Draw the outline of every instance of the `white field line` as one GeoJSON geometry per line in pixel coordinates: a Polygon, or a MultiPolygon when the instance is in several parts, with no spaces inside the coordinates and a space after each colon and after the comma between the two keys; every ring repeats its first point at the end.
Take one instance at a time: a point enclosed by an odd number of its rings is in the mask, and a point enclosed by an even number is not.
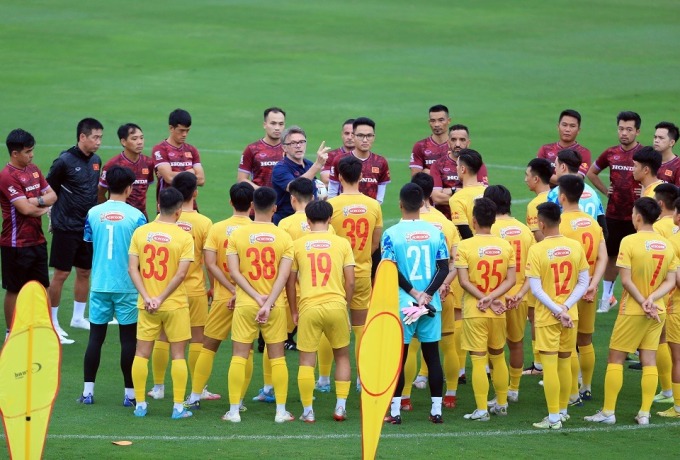
{"type": "MultiPolygon", "coordinates": [[[[382,434],[381,439],[447,438],[490,437],[529,436],[542,435],[552,433],[601,433],[622,432],[642,430],[649,430],[680,427],[680,421],[661,424],[654,424],[646,426],[634,425],[616,425],[612,426],[602,425],[590,427],[565,428],[557,431],[528,429],[434,433],[396,433],[382,434]]],[[[102,440],[161,441],[181,442],[194,441],[227,441],[231,440],[250,441],[308,440],[316,440],[361,439],[360,434],[351,434],[301,435],[242,435],[220,436],[179,436],[147,435],[143,436],[133,435],[95,435],[73,434],[56,434],[48,435],[48,439],[65,440],[102,440]]],[[[5,439],[4,433],[0,438],[5,439]]]]}

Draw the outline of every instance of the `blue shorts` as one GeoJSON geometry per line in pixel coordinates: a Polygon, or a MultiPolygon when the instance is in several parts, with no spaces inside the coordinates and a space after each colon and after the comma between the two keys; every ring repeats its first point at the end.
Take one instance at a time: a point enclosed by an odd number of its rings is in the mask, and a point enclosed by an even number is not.
{"type": "Polygon", "coordinates": [[[91,323],[101,325],[106,324],[112,320],[115,314],[117,321],[122,325],[129,325],[137,323],[138,319],[138,312],[137,305],[138,293],[120,293],[90,292],[90,303],[89,320],[91,323]]]}
{"type": "Polygon", "coordinates": [[[441,340],[442,323],[441,318],[441,311],[436,311],[434,317],[424,316],[420,317],[416,322],[409,325],[404,324],[403,321],[404,315],[400,313],[400,317],[402,321],[404,333],[404,344],[410,344],[412,338],[415,337],[422,343],[436,342],[441,340]]]}

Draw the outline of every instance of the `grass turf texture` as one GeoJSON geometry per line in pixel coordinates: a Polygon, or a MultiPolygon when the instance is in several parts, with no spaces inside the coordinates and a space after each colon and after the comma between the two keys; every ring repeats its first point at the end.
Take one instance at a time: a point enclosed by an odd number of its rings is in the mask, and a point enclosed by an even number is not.
{"type": "MultiPolygon", "coordinates": [[[[408,159],[412,143],[428,135],[427,108],[434,103],[448,104],[455,122],[470,126],[473,147],[480,151],[489,167],[490,182],[508,186],[517,202],[513,212],[522,220],[530,194],[523,183],[524,166],[541,144],[556,141],[556,116],[566,107],[578,109],[584,117],[579,141],[596,155],[616,141],[615,117],[619,110],[637,110],[644,120],[640,141],[651,145],[654,123],[666,119],[677,121],[680,65],[667,48],[680,40],[677,22],[680,6],[673,1],[635,2],[631,1],[479,2],[335,1],[287,4],[269,1],[121,2],[44,1],[20,2],[13,0],[3,3],[0,84],[2,133],[21,126],[37,136],[36,162],[45,172],[60,149],[73,145],[76,121],[88,115],[98,118],[106,127],[101,155],[104,161],[121,151],[114,132],[120,124],[133,120],[144,128],[147,149],[167,135],[167,114],[177,106],[190,110],[194,120],[189,142],[200,148],[208,182],[198,196],[202,211],[216,222],[229,214],[227,192],[235,177],[239,155],[246,144],[262,136],[261,111],[275,104],[288,111],[288,125],[300,124],[307,130],[311,157],[322,140],[337,148],[341,124],[346,118],[367,115],[378,122],[374,150],[389,158],[393,177],[383,209],[387,226],[398,220],[397,191],[408,178],[408,159]]],[[[94,407],[74,403],[82,387],[82,361],[88,333],[68,328],[72,297],[70,280],[62,296],[61,322],[78,342],[64,348],[61,388],[51,423],[45,458],[140,458],[193,456],[211,458],[227,455],[237,458],[356,458],[360,456],[358,396],[352,391],[348,404],[349,421],[340,424],[330,420],[335,395],[316,394],[317,425],[273,423],[274,406],[250,402],[240,425],[220,422],[228,402],[207,402],[192,420],[170,421],[171,383],[167,375],[166,401],[151,401],[148,419],[138,420],[122,404],[122,383],[117,362],[117,330],[110,329],[98,378],[94,407]],[[112,446],[109,441],[147,435],[128,448],[112,446]],[[183,440],[187,436],[220,437],[183,440]]],[[[460,408],[444,411],[444,426],[427,422],[428,392],[413,389],[414,413],[404,413],[404,426],[385,426],[378,452],[380,458],[446,456],[474,453],[475,457],[524,457],[538,453],[561,457],[575,451],[631,457],[636,452],[667,456],[666,440],[678,425],[654,416],[653,429],[628,432],[639,403],[639,373],[626,372],[617,412],[619,423],[612,432],[580,421],[601,406],[607,341],[614,319],[614,313],[599,316],[595,341],[598,359],[594,382],[595,400],[574,411],[562,434],[542,436],[530,426],[545,415],[545,402],[536,377],[523,377],[519,404],[510,406],[510,415],[481,425],[464,421],[461,415],[474,409],[470,384],[459,387],[460,408]]],[[[217,357],[210,388],[226,397],[226,370],[231,348],[225,343],[217,357]]],[[[289,409],[298,416],[301,409],[296,384],[297,354],[287,353],[290,370],[289,409]]],[[[262,384],[258,354],[248,400],[262,384]]]]}

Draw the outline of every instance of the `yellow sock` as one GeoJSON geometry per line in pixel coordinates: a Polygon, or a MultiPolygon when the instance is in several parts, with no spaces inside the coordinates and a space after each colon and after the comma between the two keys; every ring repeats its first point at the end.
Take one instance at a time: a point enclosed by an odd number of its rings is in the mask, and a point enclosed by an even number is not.
{"type": "Polygon", "coordinates": [[[351,382],[349,381],[336,381],[336,398],[341,399],[347,399],[349,394],[351,382]]]}
{"type": "MultiPolygon", "coordinates": [[[[310,366],[306,366],[300,365],[298,369],[298,385],[301,403],[305,408],[313,405],[313,394],[315,385],[314,368],[310,366]]],[[[338,384],[341,382],[336,382],[336,391],[338,391],[338,384]]],[[[277,398],[278,396],[278,392],[276,392],[277,398]]]]}
{"type": "Polygon", "coordinates": [[[243,388],[245,379],[245,371],[247,359],[235,355],[232,356],[228,372],[229,401],[232,406],[240,403],[241,396],[243,392],[243,388]]]}
{"type": "Polygon", "coordinates": [[[262,360],[263,376],[264,386],[273,386],[272,381],[272,369],[270,360],[268,355],[268,351],[266,347],[265,348],[262,360]]]}
{"type": "Polygon", "coordinates": [[[200,394],[207,383],[211,375],[216,352],[214,352],[205,348],[201,348],[200,352],[195,364],[192,376],[192,392],[200,394]]]}
{"type": "Polygon", "coordinates": [[[153,381],[155,385],[160,385],[164,384],[165,374],[169,361],[169,342],[155,341],[151,360],[152,362],[152,367],[153,381]]]}
{"type": "Polygon", "coordinates": [[[185,359],[173,359],[171,366],[171,375],[173,386],[173,403],[180,403],[184,402],[186,389],[188,378],[188,373],[187,364],[185,359]]]}
{"type": "Polygon", "coordinates": [[[329,341],[325,334],[322,334],[319,346],[317,353],[317,357],[319,369],[319,375],[329,377],[331,373],[333,358],[333,351],[329,341]]]}
{"type": "Polygon", "coordinates": [[[515,391],[519,391],[520,382],[523,370],[523,368],[519,368],[509,367],[509,390],[515,391]]]}
{"type": "Polygon", "coordinates": [[[462,320],[456,320],[454,324],[454,332],[456,351],[459,361],[459,371],[462,369],[464,372],[466,365],[466,360],[467,352],[463,350],[461,346],[462,334],[462,320]]]}
{"type": "Polygon", "coordinates": [[[532,340],[532,347],[534,359],[534,363],[538,364],[542,364],[541,363],[542,356],[536,348],[536,341],[534,340],[532,340]]]}
{"type": "Polygon", "coordinates": [[[549,414],[555,414],[559,413],[560,399],[560,380],[558,366],[558,358],[557,354],[542,354],[541,359],[543,366],[543,384],[546,401],[549,414]]]}
{"type": "Polygon", "coordinates": [[[674,405],[680,407],[680,383],[673,383],[672,385],[673,389],[674,405]]]}
{"type": "Polygon", "coordinates": [[[567,409],[572,389],[572,369],[573,357],[571,356],[567,358],[558,358],[558,363],[559,393],[559,409],[567,409]]]}
{"type": "Polygon", "coordinates": [[[132,377],[135,393],[135,397],[138,403],[145,402],[146,392],[146,383],[148,375],[148,359],[137,356],[135,355],[132,366],[132,377]]]}
{"type": "Polygon", "coordinates": [[[422,353],[422,348],[419,353],[420,360],[421,366],[420,364],[420,369],[417,374],[420,376],[424,376],[427,377],[429,376],[429,372],[426,361],[425,360],[422,353]]]}
{"type": "Polygon", "coordinates": [[[202,348],[202,343],[189,343],[188,360],[188,368],[193,381],[195,369],[196,363],[201,352],[202,348]]]}
{"type": "Polygon", "coordinates": [[[641,407],[639,411],[649,413],[653,402],[658,383],[658,372],[656,366],[643,366],[642,371],[641,386],[642,394],[641,407]]]}
{"type": "Polygon", "coordinates": [[[493,367],[492,377],[492,381],[497,400],[497,404],[502,405],[507,404],[507,397],[509,381],[508,369],[504,353],[496,355],[489,354],[489,359],[492,369],[493,367]]]}
{"type": "Polygon", "coordinates": [[[668,390],[672,388],[672,381],[671,377],[672,367],[672,360],[668,343],[659,344],[656,356],[656,361],[658,373],[658,377],[663,391],[668,390]]]}
{"type": "Polygon", "coordinates": [[[579,359],[583,386],[589,389],[591,388],[594,369],[595,367],[595,352],[592,343],[584,346],[579,346],[579,359]]]}
{"type": "Polygon", "coordinates": [[[487,355],[480,356],[471,354],[472,368],[472,384],[477,410],[487,411],[487,400],[489,389],[489,384],[486,372],[487,355]]]}
{"type": "Polygon", "coordinates": [[[246,363],[245,370],[245,378],[241,394],[241,399],[244,398],[250,384],[252,377],[254,365],[254,358],[253,360],[254,354],[252,348],[249,353],[249,356],[246,363]]]}
{"type": "MultiPolygon", "coordinates": [[[[575,349],[571,352],[570,361],[570,386],[569,384],[570,392],[570,396],[579,394],[578,377],[579,372],[580,368],[579,359],[575,349]]],[[[560,407],[563,409],[565,407],[560,407]]]]}
{"type": "MultiPolygon", "coordinates": [[[[278,404],[285,404],[287,399],[288,385],[288,380],[289,376],[288,371],[287,364],[284,357],[279,357],[281,358],[270,359],[272,374],[272,381],[275,392],[276,402],[278,404]]],[[[312,370],[312,381],[313,379],[313,367],[312,370]]]]}
{"type": "MultiPolygon", "coordinates": [[[[364,329],[364,325],[360,325],[362,326],[351,326],[353,334],[354,334],[355,338],[354,346],[355,356],[355,362],[357,361],[358,357],[359,344],[363,335],[364,329]]],[[[328,375],[330,374],[325,374],[328,375]]]]}
{"type": "Polygon", "coordinates": [[[404,365],[404,374],[405,382],[402,394],[402,398],[410,398],[411,394],[412,384],[416,376],[417,370],[417,358],[420,347],[420,342],[413,337],[409,346],[407,359],[404,365]]]}
{"type": "Polygon", "coordinates": [[[604,412],[613,413],[615,410],[617,399],[623,383],[623,365],[610,363],[607,366],[605,378],[605,391],[603,408],[604,412]]]}
{"type": "Polygon", "coordinates": [[[455,345],[455,334],[443,335],[440,342],[443,358],[443,369],[446,382],[446,391],[457,391],[458,385],[458,379],[459,361],[455,345]]]}

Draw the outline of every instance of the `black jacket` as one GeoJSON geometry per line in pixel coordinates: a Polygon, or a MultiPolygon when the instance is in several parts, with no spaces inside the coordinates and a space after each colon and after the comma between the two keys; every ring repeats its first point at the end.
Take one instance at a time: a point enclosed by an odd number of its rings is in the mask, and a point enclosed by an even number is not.
{"type": "Polygon", "coordinates": [[[58,196],[57,202],[52,206],[51,219],[53,229],[64,231],[84,231],[84,226],[88,211],[97,204],[98,198],[97,194],[101,165],[101,158],[95,154],[87,157],[76,145],[68,150],[61,153],[59,157],[55,159],[46,178],[47,181],[58,196]]]}

